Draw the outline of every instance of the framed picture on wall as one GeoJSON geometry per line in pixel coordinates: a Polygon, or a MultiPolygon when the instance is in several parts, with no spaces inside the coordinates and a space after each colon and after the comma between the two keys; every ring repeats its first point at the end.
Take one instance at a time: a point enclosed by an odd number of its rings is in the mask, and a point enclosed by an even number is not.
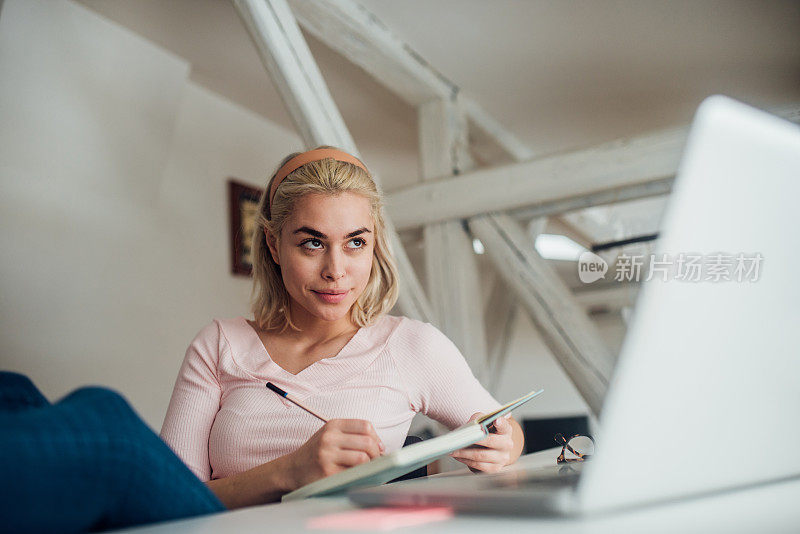
{"type": "Polygon", "coordinates": [[[229,199],[232,272],[235,275],[252,276],[252,241],[256,226],[255,221],[262,190],[242,183],[230,178],[228,182],[228,191],[229,199]]]}

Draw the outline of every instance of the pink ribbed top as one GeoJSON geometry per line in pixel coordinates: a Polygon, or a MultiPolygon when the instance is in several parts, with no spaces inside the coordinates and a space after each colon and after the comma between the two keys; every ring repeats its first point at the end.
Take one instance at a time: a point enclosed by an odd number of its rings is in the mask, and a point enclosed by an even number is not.
{"type": "Polygon", "coordinates": [[[496,409],[500,405],[478,382],[455,345],[432,325],[402,317],[384,316],[374,324],[360,329],[338,354],[318,361],[294,375],[273,362],[256,332],[243,317],[214,321],[199,332],[188,349],[177,379],[161,433],[163,439],[201,480],[207,481],[236,474],[296,450],[322,426],[322,422],[267,389],[265,383],[271,381],[317,412],[330,418],[353,418],[370,420],[389,452],[402,446],[414,414],[419,411],[451,428],[464,424],[473,413],[496,409]]]}

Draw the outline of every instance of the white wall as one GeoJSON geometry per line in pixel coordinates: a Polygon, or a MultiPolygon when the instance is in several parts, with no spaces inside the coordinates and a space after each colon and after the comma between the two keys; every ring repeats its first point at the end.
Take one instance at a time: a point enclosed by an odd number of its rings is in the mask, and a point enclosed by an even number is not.
{"type": "MultiPolygon", "coordinates": [[[[247,314],[251,281],[230,275],[226,186],[228,176],[263,187],[267,175],[284,154],[302,147],[299,136],[194,84],[189,78],[190,64],[75,3],[40,0],[5,0],[0,17],[0,247],[0,368],[25,372],[53,400],[81,385],[101,384],[121,391],[151,426],[159,429],[185,348],[198,330],[213,318],[247,314]]],[[[535,387],[545,387],[548,393],[524,409],[524,417],[586,413],[585,406],[524,315],[518,315],[509,361],[498,392],[499,400],[508,400],[535,387]]],[[[406,172],[408,163],[378,149],[368,140],[356,140],[379,172],[406,172]]]]}
{"type": "Polygon", "coordinates": [[[83,384],[102,384],[122,391],[151,426],[159,428],[183,352],[194,334],[213,317],[247,313],[250,281],[229,275],[226,179],[231,175],[258,185],[278,159],[301,144],[298,137],[188,82],[189,64],[76,4],[35,0],[6,0],[0,18],[0,216],[2,222],[0,272],[0,368],[27,372],[51,400],[83,384]]]}

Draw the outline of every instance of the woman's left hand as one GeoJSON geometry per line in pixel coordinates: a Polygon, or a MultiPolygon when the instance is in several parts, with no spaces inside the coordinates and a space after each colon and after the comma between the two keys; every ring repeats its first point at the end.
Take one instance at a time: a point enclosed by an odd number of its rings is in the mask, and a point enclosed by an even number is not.
{"type": "MultiPolygon", "coordinates": [[[[496,473],[504,466],[512,462],[511,456],[514,445],[512,434],[512,425],[506,417],[501,417],[494,421],[494,431],[485,438],[468,447],[453,452],[449,455],[466,465],[474,472],[496,473]]],[[[475,421],[484,414],[476,413],[470,418],[469,422],[475,421]]]]}

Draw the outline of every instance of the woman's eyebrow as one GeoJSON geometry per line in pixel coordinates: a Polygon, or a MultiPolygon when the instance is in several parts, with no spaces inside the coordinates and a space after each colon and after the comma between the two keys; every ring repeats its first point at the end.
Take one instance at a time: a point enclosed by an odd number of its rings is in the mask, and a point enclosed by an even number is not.
{"type": "Polygon", "coordinates": [[[359,235],[365,233],[371,233],[371,231],[365,227],[363,227],[350,233],[345,236],[347,238],[351,238],[359,235]]]}
{"type": "Polygon", "coordinates": [[[328,237],[321,232],[318,231],[306,226],[302,226],[293,232],[294,234],[303,233],[303,232],[311,235],[315,237],[320,238],[326,239],[328,237]]]}
{"type": "MultiPolygon", "coordinates": [[[[327,239],[329,237],[327,235],[319,231],[312,228],[306,226],[302,226],[293,232],[295,234],[302,233],[306,233],[314,237],[323,239],[327,239]]],[[[367,227],[363,227],[347,234],[344,238],[350,238],[355,237],[364,233],[372,233],[367,227]]]]}

